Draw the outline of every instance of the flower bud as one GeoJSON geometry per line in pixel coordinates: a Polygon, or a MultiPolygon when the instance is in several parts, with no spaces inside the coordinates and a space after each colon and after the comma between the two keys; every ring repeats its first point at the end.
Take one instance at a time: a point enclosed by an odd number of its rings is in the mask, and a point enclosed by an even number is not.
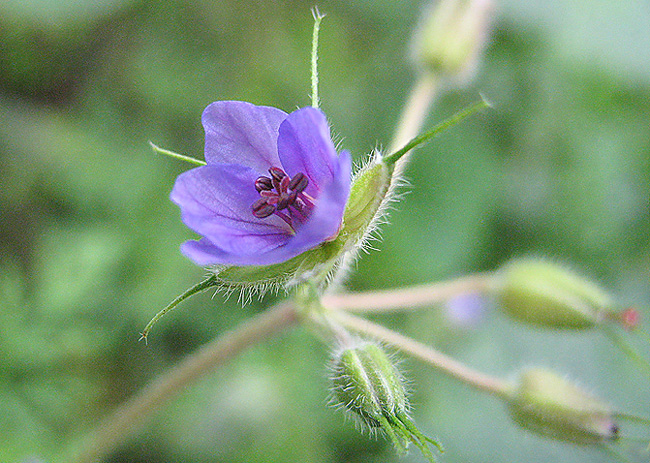
{"type": "Polygon", "coordinates": [[[430,5],[422,25],[415,38],[414,55],[415,61],[425,70],[433,74],[468,79],[475,68],[480,54],[485,45],[489,22],[489,15],[491,11],[491,0],[441,0],[430,5]]]}
{"type": "Polygon", "coordinates": [[[383,418],[406,412],[408,406],[405,391],[400,374],[392,364],[387,356],[377,345],[370,343],[363,343],[356,347],[343,350],[337,357],[334,363],[333,391],[337,400],[347,408],[360,416],[364,423],[372,427],[379,427],[383,418]]]}
{"type": "Polygon", "coordinates": [[[545,260],[525,259],[512,261],[498,272],[495,290],[498,303],[508,315],[522,322],[552,328],[586,329],[614,316],[611,311],[611,301],[608,295],[596,285],[568,270],[545,260]]]}
{"type": "Polygon", "coordinates": [[[619,428],[614,421],[614,414],[608,405],[550,370],[539,368],[535,368],[524,372],[521,376],[519,384],[509,400],[510,412],[513,418],[520,426],[544,436],[580,444],[593,444],[617,438],[619,428]]]}
{"type": "Polygon", "coordinates": [[[332,364],[333,375],[332,380],[334,401],[360,418],[362,423],[369,427],[382,429],[390,438],[398,451],[405,452],[408,441],[415,444],[430,461],[434,461],[434,457],[426,444],[431,443],[442,451],[440,445],[435,441],[423,435],[409,418],[407,413],[409,408],[402,376],[382,349],[374,343],[360,341],[353,346],[342,349],[334,358],[332,364]]]}

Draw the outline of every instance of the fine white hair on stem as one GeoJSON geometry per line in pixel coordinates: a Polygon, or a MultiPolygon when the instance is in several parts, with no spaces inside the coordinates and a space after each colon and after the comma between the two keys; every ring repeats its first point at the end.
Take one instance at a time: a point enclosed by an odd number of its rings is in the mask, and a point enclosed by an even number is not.
{"type": "Polygon", "coordinates": [[[315,108],[319,108],[318,81],[318,47],[320,24],[325,15],[320,13],[317,7],[311,8],[314,21],[312,39],[311,62],[311,106],[315,108]]]}

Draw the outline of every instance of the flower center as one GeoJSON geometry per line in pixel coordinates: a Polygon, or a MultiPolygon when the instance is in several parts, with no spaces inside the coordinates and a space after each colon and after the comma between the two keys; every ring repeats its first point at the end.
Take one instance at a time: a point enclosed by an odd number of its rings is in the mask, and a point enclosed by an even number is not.
{"type": "Polygon", "coordinates": [[[301,171],[291,178],[281,169],[273,166],[269,170],[270,177],[262,176],[258,177],[255,182],[255,188],[260,194],[260,198],[253,203],[251,207],[253,215],[258,218],[265,218],[274,214],[280,217],[294,230],[296,222],[303,222],[310,214],[314,206],[314,199],[304,191],[309,183],[309,179],[301,171]]]}

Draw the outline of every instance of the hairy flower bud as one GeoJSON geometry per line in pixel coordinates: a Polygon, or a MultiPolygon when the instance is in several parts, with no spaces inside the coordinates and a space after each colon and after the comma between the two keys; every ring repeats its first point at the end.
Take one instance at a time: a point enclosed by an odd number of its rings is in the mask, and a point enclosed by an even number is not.
{"type": "Polygon", "coordinates": [[[608,295],[593,283],[560,266],[545,260],[525,259],[512,261],[499,271],[495,290],[498,303],[508,315],[520,321],[531,324],[553,328],[561,328],[580,329],[589,328],[613,316],[611,309],[612,304],[608,295]]]}
{"type": "Polygon", "coordinates": [[[384,351],[372,342],[360,341],[351,347],[345,347],[336,354],[332,363],[333,398],[342,407],[355,413],[367,427],[383,429],[390,438],[398,451],[405,452],[408,442],[414,443],[431,462],[435,460],[426,443],[431,443],[442,451],[439,444],[421,433],[408,416],[408,404],[403,378],[384,351]]]}
{"type": "Polygon", "coordinates": [[[357,347],[345,349],[338,356],[334,364],[335,375],[332,379],[336,398],[348,409],[358,414],[366,424],[372,427],[379,427],[384,417],[399,414],[406,413],[408,405],[404,386],[400,375],[387,356],[377,345],[370,343],[364,343],[357,347]]]}
{"type": "Polygon", "coordinates": [[[547,369],[535,368],[524,372],[521,376],[519,384],[509,401],[510,412],[513,418],[520,426],[544,436],[581,444],[593,444],[617,438],[619,428],[614,421],[614,414],[609,406],[569,381],[547,369]]]}
{"type": "Polygon", "coordinates": [[[491,5],[491,0],[442,0],[431,4],[420,29],[415,38],[414,57],[417,63],[425,70],[435,75],[451,76],[467,79],[473,71],[486,41],[491,5]]]}

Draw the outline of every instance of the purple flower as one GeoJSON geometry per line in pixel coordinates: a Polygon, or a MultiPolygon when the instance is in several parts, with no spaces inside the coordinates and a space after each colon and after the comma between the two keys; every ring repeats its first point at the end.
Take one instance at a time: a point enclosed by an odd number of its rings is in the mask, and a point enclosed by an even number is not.
{"type": "Polygon", "coordinates": [[[198,241],[187,241],[181,247],[182,252],[198,265],[267,265],[283,262],[336,237],[340,229],[345,206],[350,192],[351,174],[351,156],[346,150],[337,155],[324,114],[316,108],[306,107],[289,114],[278,109],[234,101],[223,101],[210,104],[203,113],[202,122],[206,133],[205,154],[206,165],[184,172],[177,179],[170,198],[181,208],[182,221],[190,228],[204,237],[198,241]]]}

